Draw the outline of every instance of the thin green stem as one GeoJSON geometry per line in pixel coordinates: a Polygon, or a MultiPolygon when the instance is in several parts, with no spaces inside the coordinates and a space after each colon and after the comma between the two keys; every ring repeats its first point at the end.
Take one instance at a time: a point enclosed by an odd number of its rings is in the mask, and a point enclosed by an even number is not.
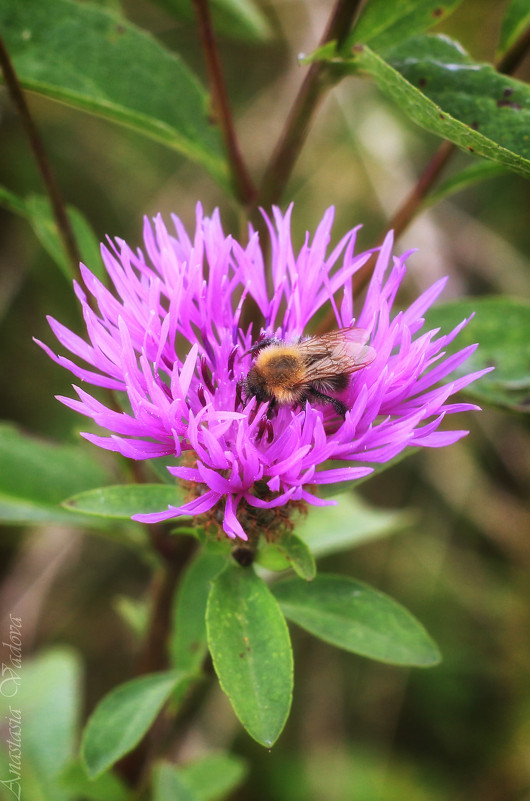
{"type": "Polygon", "coordinates": [[[79,267],[80,257],[74,233],[68,217],[64,200],[54,175],[38,130],[33,120],[21,86],[2,38],[0,36],[0,66],[6,86],[12,101],[19,114],[22,126],[28,140],[43,181],[44,186],[48,195],[59,234],[65,251],[72,265],[75,274],[79,276],[79,267]]]}
{"type": "Polygon", "coordinates": [[[530,25],[506,52],[503,56],[497,63],[496,67],[499,72],[510,75],[514,73],[523,60],[530,46],[530,25]]]}

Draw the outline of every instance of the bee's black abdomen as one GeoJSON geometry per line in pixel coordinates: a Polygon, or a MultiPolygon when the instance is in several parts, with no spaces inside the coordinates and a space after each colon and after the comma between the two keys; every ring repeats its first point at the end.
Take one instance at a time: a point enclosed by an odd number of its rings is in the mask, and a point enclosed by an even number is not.
{"type": "Polygon", "coordinates": [[[336,392],[340,392],[346,389],[349,383],[349,376],[345,374],[337,374],[325,378],[325,379],[312,382],[313,386],[317,389],[326,392],[332,391],[336,392]]]}
{"type": "Polygon", "coordinates": [[[349,382],[349,375],[343,373],[332,377],[330,380],[334,390],[339,391],[343,391],[348,386],[349,382]]]}

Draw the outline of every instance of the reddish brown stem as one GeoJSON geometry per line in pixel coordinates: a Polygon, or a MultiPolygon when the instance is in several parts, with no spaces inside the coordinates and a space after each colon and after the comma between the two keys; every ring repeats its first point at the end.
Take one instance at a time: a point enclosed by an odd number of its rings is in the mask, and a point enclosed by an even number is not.
{"type": "MultiPolygon", "coordinates": [[[[433,156],[413,189],[395,213],[389,222],[387,228],[393,230],[397,240],[421,209],[424,200],[447,164],[457,151],[456,145],[448,141],[443,141],[433,156]]],[[[510,74],[518,67],[530,47],[530,26],[516,41],[496,65],[497,70],[505,74],[510,74]]],[[[357,294],[365,287],[373,271],[376,260],[375,254],[354,277],[354,290],[357,294]]],[[[319,326],[319,330],[326,331],[334,322],[334,315],[330,311],[319,326]]]]}
{"type": "MultiPolygon", "coordinates": [[[[410,193],[388,223],[388,229],[393,230],[396,241],[397,240],[417,214],[423,201],[446,165],[456,151],[456,145],[448,141],[443,141],[423,172],[410,193]]],[[[355,274],[353,284],[355,293],[359,293],[367,284],[373,271],[378,254],[374,254],[364,266],[355,274]]]]}
{"type": "MultiPolygon", "coordinates": [[[[153,580],[150,620],[138,660],[137,676],[166,669],[169,664],[168,646],[172,627],[172,617],[175,593],[181,574],[195,551],[198,543],[193,538],[175,536],[160,526],[154,525],[149,528],[153,547],[162,559],[162,566],[153,580]]],[[[149,732],[134,750],[119,762],[116,767],[118,773],[129,786],[137,788],[141,786],[152,752],[156,752],[159,741],[165,737],[167,728],[167,719],[162,712],[149,732]]]]}
{"type": "Polygon", "coordinates": [[[169,660],[168,642],[171,631],[172,621],[173,598],[177,584],[183,571],[196,549],[197,541],[191,537],[179,536],[170,533],[160,525],[151,525],[149,531],[153,548],[161,557],[163,564],[158,576],[154,577],[150,622],[139,658],[138,669],[139,674],[147,673],[167,668],[169,660]]]}
{"type": "Polygon", "coordinates": [[[224,140],[234,184],[238,198],[245,206],[250,206],[255,198],[256,190],[251,179],[241,153],[236,134],[219,56],[214,35],[208,0],[193,0],[199,27],[200,36],[205,57],[211,90],[213,108],[219,123],[224,140]]]}
{"type": "Polygon", "coordinates": [[[19,115],[23,129],[28,139],[52,207],[52,211],[65,252],[72,265],[75,274],[79,276],[79,267],[80,257],[75,237],[67,213],[65,203],[54,175],[41,138],[32,117],[21,86],[2,38],[0,36],[0,66],[9,95],[19,115]]]}
{"type": "MultiPolygon", "coordinates": [[[[266,208],[279,201],[286,186],[304,142],[309,132],[311,122],[325,95],[326,90],[334,84],[336,80],[333,70],[328,63],[322,61],[311,64],[289,114],[285,126],[263,177],[258,199],[260,205],[266,208]]],[[[333,11],[319,46],[335,40],[339,46],[349,32],[362,0],[338,0],[333,11]]]]}

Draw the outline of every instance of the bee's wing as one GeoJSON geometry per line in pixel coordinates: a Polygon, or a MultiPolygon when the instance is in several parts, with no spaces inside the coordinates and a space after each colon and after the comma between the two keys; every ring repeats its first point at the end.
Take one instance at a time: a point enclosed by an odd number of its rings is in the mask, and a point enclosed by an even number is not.
{"type": "Polygon", "coordinates": [[[318,337],[311,337],[301,342],[297,347],[305,359],[307,367],[306,380],[310,381],[323,380],[341,374],[350,374],[370,364],[375,358],[376,352],[372,347],[365,344],[369,335],[365,330],[352,327],[333,331],[318,337]]]}

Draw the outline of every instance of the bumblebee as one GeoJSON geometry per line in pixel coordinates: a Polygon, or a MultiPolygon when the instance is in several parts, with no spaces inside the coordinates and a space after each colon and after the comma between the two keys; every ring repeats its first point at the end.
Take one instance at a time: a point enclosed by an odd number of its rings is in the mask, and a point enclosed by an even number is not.
{"type": "Polygon", "coordinates": [[[327,393],[339,393],[347,388],[351,374],[370,364],[375,359],[376,351],[365,344],[369,334],[361,328],[349,327],[330,332],[320,336],[310,337],[293,344],[271,338],[261,340],[249,350],[258,355],[242,384],[243,390],[247,398],[255,397],[259,402],[270,401],[269,412],[277,405],[303,406],[307,401],[315,401],[322,404],[332,404],[336,412],[344,418],[347,408],[340,400],[327,393]]]}

